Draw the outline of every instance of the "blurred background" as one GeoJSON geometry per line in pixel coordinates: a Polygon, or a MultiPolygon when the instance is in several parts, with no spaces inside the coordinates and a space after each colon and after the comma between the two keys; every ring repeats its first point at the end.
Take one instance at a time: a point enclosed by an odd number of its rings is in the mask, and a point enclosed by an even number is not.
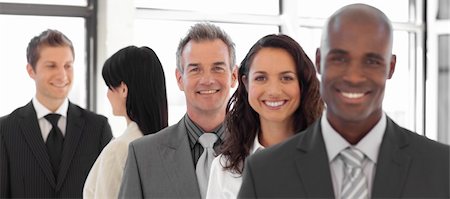
{"type": "Polygon", "coordinates": [[[394,52],[397,56],[397,66],[393,77],[387,84],[383,108],[398,124],[429,138],[444,143],[450,143],[450,73],[450,0],[313,0],[129,0],[124,1],[116,0],[0,0],[0,98],[0,116],[8,114],[15,109],[28,103],[35,94],[34,82],[26,73],[26,48],[29,40],[46,29],[58,29],[71,39],[75,48],[75,80],[69,99],[79,105],[108,117],[115,137],[120,136],[127,124],[122,117],[113,117],[110,105],[106,96],[107,89],[101,76],[102,63],[116,51],[128,45],[148,46],[155,50],[161,61],[165,70],[169,108],[169,123],[174,124],[185,114],[185,105],[184,94],[178,89],[175,78],[175,53],[179,41],[193,24],[206,21],[218,25],[228,33],[236,44],[237,61],[238,65],[253,43],[266,34],[281,33],[286,34],[297,40],[314,63],[316,49],[319,45],[321,30],[326,18],[342,6],[353,3],[365,3],[381,9],[392,21],[394,29],[394,52]]]}

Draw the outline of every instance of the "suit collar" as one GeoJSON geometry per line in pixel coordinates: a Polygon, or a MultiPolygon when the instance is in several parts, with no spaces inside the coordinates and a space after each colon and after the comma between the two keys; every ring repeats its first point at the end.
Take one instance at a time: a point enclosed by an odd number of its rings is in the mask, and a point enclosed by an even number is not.
{"type": "Polygon", "coordinates": [[[84,126],[85,120],[82,116],[81,110],[82,109],[71,103],[69,103],[67,114],[67,122],[66,133],[60,166],[57,183],[57,190],[59,190],[63,184],[64,180],[69,169],[74,155],[79,143],[81,137],[84,132],[84,126]]]}
{"type": "Polygon", "coordinates": [[[188,137],[186,130],[185,121],[185,116],[180,121],[165,132],[160,133],[166,133],[166,137],[165,142],[161,143],[159,151],[160,151],[161,161],[166,171],[168,177],[172,183],[174,187],[173,191],[177,191],[179,196],[197,196],[197,198],[200,198],[200,193],[195,172],[194,164],[192,158],[188,137]]]}
{"type": "Polygon", "coordinates": [[[388,116],[386,131],[381,145],[374,179],[372,198],[387,197],[399,198],[406,180],[410,165],[412,161],[412,157],[406,151],[409,145],[409,140],[405,133],[403,133],[404,129],[395,124],[388,116]]]}
{"type": "MultiPolygon", "coordinates": [[[[39,101],[35,96],[32,100],[32,103],[37,114],[37,118],[39,119],[45,116],[50,113],[52,113],[50,110],[41,103],[39,101]]],[[[67,115],[69,103],[68,99],[66,98],[60,106],[54,113],[60,114],[61,116],[66,117],[67,117],[67,115]]]]}
{"type": "Polygon", "coordinates": [[[32,102],[29,102],[19,113],[21,121],[21,131],[26,140],[38,163],[51,185],[57,191],[61,188],[69,168],[82,134],[85,120],[82,116],[81,109],[75,105],[69,102],[67,114],[68,119],[67,120],[66,136],[65,137],[61,163],[57,179],[53,176],[52,168],[45,144],[41,135],[40,128],[37,119],[35,110],[32,102]]]}
{"type": "MultiPolygon", "coordinates": [[[[382,140],[377,161],[374,180],[372,190],[372,198],[399,198],[406,180],[410,165],[412,161],[412,157],[408,154],[406,150],[409,146],[409,140],[405,133],[403,133],[404,129],[400,127],[387,116],[386,130],[382,140]]],[[[320,120],[318,120],[305,131],[303,133],[303,139],[300,139],[297,145],[298,152],[298,158],[296,159],[297,169],[301,178],[308,183],[304,183],[304,187],[309,197],[317,196],[333,198],[334,196],[331,181],[331,175],[325,147],[320,126],[320,120]],[[328,196],[322,196],[325,192],[328,196]]]]}
{"type": "MultiPolygon", "coordinates": [[[[194,148],[196,143],[198,143],[198,140],[201,135],[205,133],[211,133],[205,131],[200,127],[193,121],[192,121],[188,115],[189,114],[185,114],[184,119],[184,125],[185,125],[191,149],[194,148]]],[[[222,123],[212,131],[211,132],[215,133],[219,136],[219,140],[215,143],[221,143],[223,139],[224,141],[225,135],[225,128],[223,123],[222,123]]]]}
{"type": "MultiPolygon", "coordinates": [[[[366,155],[372,162],[376,163],[380,146],[382,141],[383,136],[386,130],[386,125],[387,121],[385,113],[383,113],[380,119],[372,129],[357,143],[354,147],[358,149],[366,155]]],[[[345,140],[331,125],[328,121],[326,115],[325,111],[321,118],[321,125],[322,133],[327,151],[329,162],[332,162],[339,154],[343,150],[348,147],[353,146],[345,140]]]]}
{"type": "Polygon", "coordinates": [[[21,131],[20,131],[23,135],[38,163],[46,177],[52,187],[56,188],[56,181],[54,175],[52,171],[52,167],[50,161],[43,138],[42,137],[36,115],[36,112],[31,101],[19,111],[19,120],[21,131]]]}
{"type": "Polygon", "coordinates": [[[320,124],[320,120],[317,121],[297,136],[301,138],[296,147],[298,151],[296,160],[295,161],[298,173],[303,182],[304,189],[308,197],[313,197],[334,198],[334,193],[331,178],[330,170],[325,146],[322,135],[320,124]]]}

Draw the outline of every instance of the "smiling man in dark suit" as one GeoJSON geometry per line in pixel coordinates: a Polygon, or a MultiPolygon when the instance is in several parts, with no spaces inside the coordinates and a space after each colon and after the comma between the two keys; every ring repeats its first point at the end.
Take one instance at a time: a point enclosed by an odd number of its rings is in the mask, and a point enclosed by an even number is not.
{"type": "Polygon", "coordinates": [[[27,50],[27,70],[30,77],[35,81],[36,89],[35,97],[26,105],[17,109],[10,114],[0,119],[2,124],[0,128],[0,198],[81,198],[83,185],[91,167],[104,146],[109,142],[112,137],[111,130],[106,118],[81,108],[69,101],[67,97],[72,85],[73,73],[74,52],[72,42],[63,34],[56,30],[47,30],[30,40],[27,50]]]}
{"type": "Polygon", "coordinates": [[[286,142],[263,151],[250,157],[244,167],[243,183],[238,198],[263,198],[278,197],[303,198],[449,198],[449,146],[435,142],[399,126],[383,112],[382,107],[386,80],[391,78],[395,70],[396,58],[392,53],[393,33],[391,22],[382,12],[375,8],[364,4],[352,4],[344,7],[333,14],[324,27],[321,44],[316,53],[316,65],[321,77],[321,94],[327,105],[327,109],[322,118],[303,132],[298,134],[286,142]]]}

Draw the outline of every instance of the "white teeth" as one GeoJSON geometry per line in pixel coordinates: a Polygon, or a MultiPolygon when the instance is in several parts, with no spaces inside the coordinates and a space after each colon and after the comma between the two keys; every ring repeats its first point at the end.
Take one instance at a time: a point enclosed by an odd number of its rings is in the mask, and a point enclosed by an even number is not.
{"type": "Polygon", "coordinates": [[[280,106],[284,104],[284,101],[280,101],[272,102],[266,101],[264,102],[267,106],[274,107],[280,106]]]}
{"type": "Polygon", "coordinates": [[[202,91],[199,91],[200,94],[212,94],[217,92],[219,90],[206,90],[202,91]]]}
{"type": "Polygon", "coordinates": [[[54,86],[59,87],[65,87],[66,85],[66,83],[61,83],[59,84],[53,83],[54,86]]]}
{"type": "Polygon", "coordinates": [[[351,98],[351,99],[360,98],[364,96],[364,93],[351,93],[341,92],[344,97],[351,98]]]}

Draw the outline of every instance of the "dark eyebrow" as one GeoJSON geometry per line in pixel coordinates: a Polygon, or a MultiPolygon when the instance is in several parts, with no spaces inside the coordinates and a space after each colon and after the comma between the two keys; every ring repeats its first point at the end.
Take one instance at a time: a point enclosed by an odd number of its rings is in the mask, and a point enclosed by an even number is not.
{"type": "Polygon", "coordinates": [[[384,60],[384,59],[381,55],[374,53],[367,53],[365,56],[369,58],[372,58],[380,60],[384,60]]]}
{"type": "Polygon", "coordinates": [[[295,76],[296,72],[292,71],[282,71],[284,72],[279,73],[283,75],[288,74],[294,74],[295,76]]]}
{"type": "Polygon", "coordinates": [[[344,50],[340,49],[331,49],[328,54],[337,54],[341,55],[348,54],[348,52],[344,50]]]}
{"type": "Polygon", "coordinates": [[[253,74],[262,74],[266,75],[268,73],[264,71],[254,71],[253,74]]]}

